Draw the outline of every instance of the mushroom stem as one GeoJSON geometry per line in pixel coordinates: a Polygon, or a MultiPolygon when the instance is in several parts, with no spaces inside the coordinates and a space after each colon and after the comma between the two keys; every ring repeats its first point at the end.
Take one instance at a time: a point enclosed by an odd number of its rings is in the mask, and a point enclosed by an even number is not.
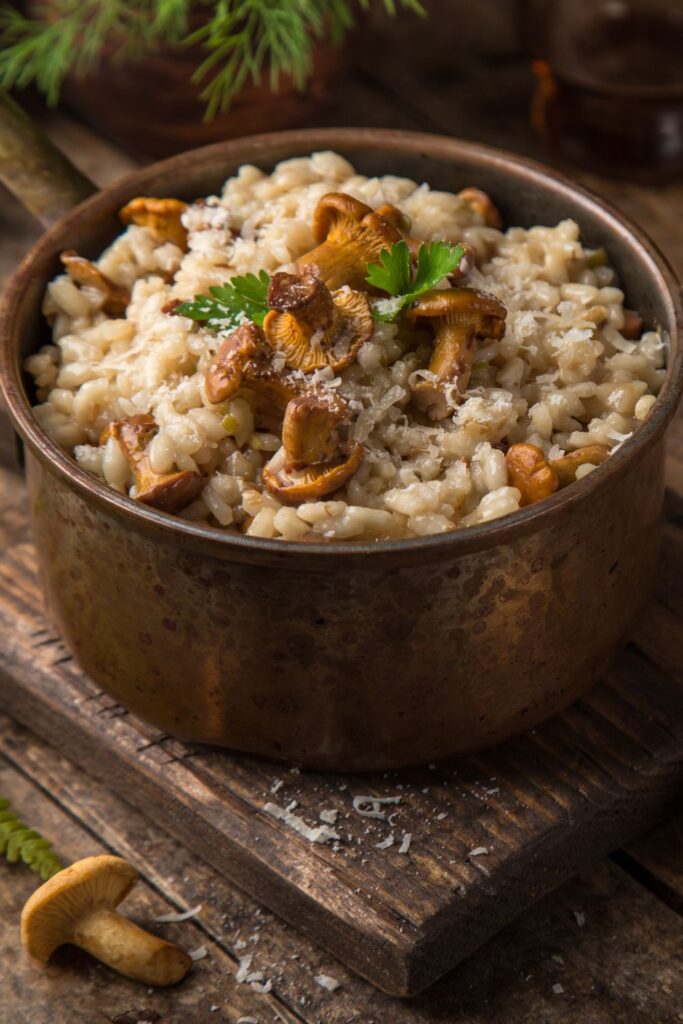
{"type": "Polygon", "coordinates": [[[458,317],[446,320],[436,334],[434,350],[429,365],[430,372],[434,373],[440,381],[450,381],[455,383],[459,394],[464,393],[468,384],[474,358],[475,328],[471,321],[458,317]]]}
{"type": "Polygon", "coordinates": [[[368,287],[366,282],[367,264],[376,260],[383,249],[390,249],[392,244],[403,237],[399,224],[406,228],[407,222],[400,211],[392,205],[385,205],[376,211],[346,193],[328,193],[318,201],[313,220],[313,234],[318,245],[314,249],[298,258],[297,264],[300,269],[312,264],[316,265],[322,279],[332,291],[345,285],[353,289],[362,290],[368,287]]]}
{"type": "Polygon", "coordinates": [[[454,401],[461,399],[469,383],[477,340],[482,337],[501,338],[505,329],[506,308],[493,296],[475,289],[462,287],[444,290],[434,290],[427,292],[416,301],[409,311],[410,322],[415,326],[429,326],[434,334],[434,348],[428,368],[430,376],[414,385],[412,391],[415,403],[434,421],[448,416],[454,401]]]}
{"type": "Polygon", "coordinates": [[[148,447],[159,428],[151,414],[139,414],[108,424],[100,438],[100,443],[105,444],[110,437],[119,443],[121,450],[133,473],[138,490],[137,501],[166,512],[178,512],[194,499],[203,486],[205,480],[199,473],[187,470],[158,474],[151,469],[148,447]]]}
{"type": "Polygon", "coordinates": [[[73,943],[122,975],[151,986],[166,986],[180,981],[190,970],[192,961],[188,954],[178,947],[144,930],[112,909],[98,908],[79,921],[73,932],[73,943]]]}

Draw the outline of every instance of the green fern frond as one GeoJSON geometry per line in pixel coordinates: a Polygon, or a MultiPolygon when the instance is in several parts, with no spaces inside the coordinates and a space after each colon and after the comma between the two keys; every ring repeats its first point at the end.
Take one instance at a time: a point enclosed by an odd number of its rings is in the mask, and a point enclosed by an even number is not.
{"type": "Polygon", "coordinates": [[[11,808],[8,800],[0,797],[0,853],[11,863],[24,862],[45,881],[61,870],[64,866],[53,851],[51,843],[34,830],[28,828],[11,808]]]}

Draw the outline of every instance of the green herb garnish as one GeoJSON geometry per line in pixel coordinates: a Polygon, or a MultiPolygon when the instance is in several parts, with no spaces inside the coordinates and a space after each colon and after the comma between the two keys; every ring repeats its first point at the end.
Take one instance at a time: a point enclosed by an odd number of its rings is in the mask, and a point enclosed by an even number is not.
{"type": "Polygon", "coordinates": [[[23,861],[45,881],[64,867],[52,848],[52,844],[36,831],[28,828],[11,808],[8,800],[0,797],[0,853],[11,863],[23,861]]]}
{"type": "Polygon", "coordinates": [[[268,309],[268,291],[271,277],[263,270],[257,276],[251,273],[243,276],[236,276],[223,285],[209,287],[209,295],[197,295],[194,300],[178,306],[176,313],[194,320],[204,322],[210,330],[233,330],[249,320],[261,327],[268,309]]]}
{"type": "Polygon", "coordinates": [[[419,248],[414,274],[411,265],[410,252],[405,241],[401,240],[388,249],[381,252],[378,263],[368,264],[366,281],[373,286],[389,294],[392,298],[388,300],[380,300],[381,305],[373,311],[374,318],[383,322],[394,322],[403,309],[425,292],[435,287],[444,277],[458,266],[464,255],[463,245],[454,245],[444,242],[423,243],[419,248]]]}

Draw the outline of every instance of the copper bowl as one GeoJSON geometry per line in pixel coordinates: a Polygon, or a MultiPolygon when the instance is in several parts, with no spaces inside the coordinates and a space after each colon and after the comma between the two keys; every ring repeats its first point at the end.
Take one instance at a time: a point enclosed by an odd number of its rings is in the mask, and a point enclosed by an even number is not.
{"type": "MultiPolygon", "coordinates": [[[[50,614],[82,668],[121,704],[172,735],[331,770],[349,771],[394,768],[487,747],[532,726],[570,704],[600,676],[651,590],[658,554],[663,488],[664,433],[683,388],[681,296],[674,274],[648,238],[608,205],[538,164],[492,149],[430,134],[356,129],[326,129],[270,134],[213,145],[144,168],[86,200],[52,227],[31,250],[10,284],[3,308],[0,340],[3,387],[13,421],[24,442],[33,528],[50,614]],[[569,215],[578,221],[588,245],[606,245],[632,306],[670,333],[671,349],[667,379],[648,422],[596,472],[546,501],[500,520],[444,535],[382,543],[291,543],[234,536],[142,507],[87,475],[43,433],[33,415],[20,363],[48,337],[39,309],[45,286],[59,269],[58,253],[70,247],[92,258],[120,231],[115,212],[135,194],[172,195],[191,200],[214,190],[244,161],[268,168],[281,159],[325,148],[337,149],[365,173],[400,173],[451,191],[474,183],[492,194],[507,223],[553,223],[569,215]]],[[[52,203],[42,201],[46,220],[52,203]]]]}

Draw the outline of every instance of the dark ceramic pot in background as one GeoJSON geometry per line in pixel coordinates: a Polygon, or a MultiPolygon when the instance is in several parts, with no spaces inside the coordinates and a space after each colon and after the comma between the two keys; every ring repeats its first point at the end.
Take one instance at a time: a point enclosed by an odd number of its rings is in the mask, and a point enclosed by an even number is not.
{"type": "MultiPolygon", "coordinates": [[[[680,287],[666,262],[640,231],[599,200],[540,166],[496,150],[431,135],[362,129],[329,129],[275,134],[208,147],[144,169],[95,195],[53,226],[28,255],[9,287],[0,324],[0,369],[10,413],[26,445],[32,521],[50,612],[82,667],[120,703],[174,735],[334,770],[383,769],[439,759],[496,743],[562,709],[587,689],[604,670],[631,621],[649,596],[657,561],[663,489],[664,432],[683,388],[680,287]],[[504,519],[439,536],[381,543],[287,543],[232,535],[156,512],[119,495],[83,471],[45,435],[34,418],[20,363],[49,337],[39,309],[46,284],[59,269],[59,252],[69,247],[93,258],[121,228],[115,213],[134,194],[195,198],[213,191],[244,161],[269,169],[279,160],[326,148],[337,149],[366,174],[401,173],[451,191],[473,183],[493,194],[507,223],[552,223],[569,216],[577,218],[588,246],[605,245],[635,309],[670,333],[671,353],[666,384],[647,423],[597,471],[553,497],[504,519]]],[[[85,186],[59,192],[60,209],[85,186]]],[[[55,209],[44,197],[41,216],[48,222],[55,209]]]]}
{"type": "MultiPolygon", "coordinates": [[[[161,47],[139,59],[122,62],[114,59],[105,51],[95,71],[85,76],[68,76],[63,89],[64,101],[99,133],[117,143],[129,153],[138,157],[157,159],[211,143],[257,133],[297,127],[311,122],[329,100],[336,84],[350,64],[350,41],[341,44],[317,43],[314,48],[312,70],[304,90],[297,89],[291,77],[282,74],[276,92],[270,88],[268,70],[264,69],[261,83],[247,82],[226,113],[218,114],[210,121],[204,119],[207,103],[199,97],[208,79],[200,84],[192,82],[192,75],[207,56],[207,51],[199,47],[161,47]]],[[[50,18],[50,4],[28,4],[32,17],[50,18]]],[[[191,28],[198,28],[202,20],[201,14],[194,14],[191,28]]]]}

